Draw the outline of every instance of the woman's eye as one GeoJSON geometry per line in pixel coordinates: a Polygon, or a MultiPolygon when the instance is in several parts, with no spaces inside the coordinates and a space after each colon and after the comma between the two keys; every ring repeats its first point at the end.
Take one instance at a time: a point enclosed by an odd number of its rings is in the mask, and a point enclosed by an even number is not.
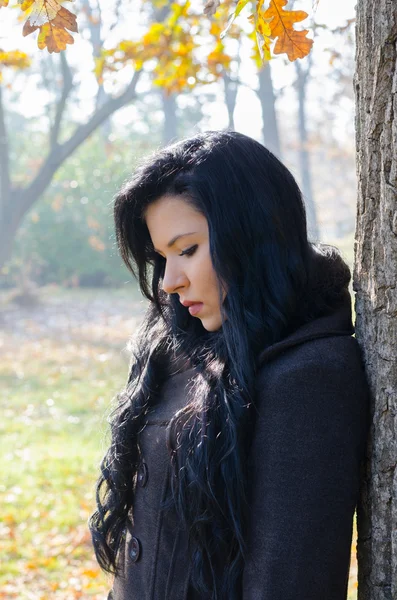
{"type": "Polygon", "coordinates": [[[197,245],[194,245],[186,250],[182,251],[180,255],[178,256],[183,256],[185,255],[190,256],[194,254],[197,248],[197,245]]]}

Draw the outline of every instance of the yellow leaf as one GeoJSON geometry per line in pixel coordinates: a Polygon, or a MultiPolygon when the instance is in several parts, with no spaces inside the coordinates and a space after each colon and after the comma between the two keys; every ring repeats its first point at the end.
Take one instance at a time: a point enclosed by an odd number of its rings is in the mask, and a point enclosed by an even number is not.
{"type": "Polygon", "coordinates": [[[33,27],[39,27],[45,23],[47,23],[55,18],[61,7],[60,3],[56,0],[32,0],[17,0],[21,6],[22,10],[27,10],[33,3],[33,9],[31,14],[29,18],[30,25],[33,27]]]}
{"type": "Polygon", "coordinates": [[[31,63],[30,59],[26,53],[19,51],[15,51],[5,52],[0,49],[0,69],[2,66],[9,67],[14,67],[18,69],[24,69],[29,67],[31,63]]]}
{"type": "Polygon", "coordinates": [[[18,0],[18,2],[21,6],[21,10],[25,12],[27,10],[35,3],[35,0],[18,0]]]}
{"type": "Polygon", "coordinates": [[[242,9],[246,6],[249,1],[250,0],[239,0],[234,11],[231,16],[230,15],[229,21],[226,27],[220,35],[220,38],[223,39],[223,38],[229,30],[233,23],[236,17],[241,13],[242,9]]]}
{"type": "Polygon", "coordinates": [[[9,0],[0,0],[0,8],[3,7],[9,6],[8,5],[9,0]]]}
{"type": "Polygon", "coordinates": [[[90,578],[97,578],[99,574],[99,569],[97,570],[86,568],[80,573],[90,578]]]}

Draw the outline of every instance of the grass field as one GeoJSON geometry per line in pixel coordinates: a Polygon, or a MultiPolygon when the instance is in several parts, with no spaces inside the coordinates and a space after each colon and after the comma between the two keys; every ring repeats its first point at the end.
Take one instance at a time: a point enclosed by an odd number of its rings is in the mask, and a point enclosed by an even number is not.
{"type": "MultiPolygon", "coordinates": [[[[64,290],[56,288],[46,292],[42,304],[30,309],[6,305],[4,294],[0,315],[2,321],[0,375],[1,396],[0,455],[2,474],[0,489],[0,542],[2,559],[0,565],[0,599],[37,600],[71,600],[81,598],[104,599],[112,583],[100,571],[95,561],[86,520],[94,508],[94,486],[100,459],[106,446],[106,415],[111,399],[124,383],[127,373],[128,358],[125,345],[142,313],[143,303],[129,291],[64,290]]],[[[350,576],[349,600],[356,599],[356,568],[355,551],[356,531],[354,527],[353,552],[350,576]]]]}

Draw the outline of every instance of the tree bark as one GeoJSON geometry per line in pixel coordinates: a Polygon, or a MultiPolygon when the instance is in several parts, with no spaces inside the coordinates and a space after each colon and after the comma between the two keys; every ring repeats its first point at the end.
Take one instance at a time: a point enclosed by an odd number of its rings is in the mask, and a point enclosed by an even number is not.
{"type": "Polygon", "coordinates": [[[356,337],[361,347],[371,390],[371,426],[357,512],[358,600],[395,600],[397,596],[397,421],[397,294],[396,284],[397,262],[397,8],[394,0],[359,0],[357,6],[356,39],[356,69],[354,83],[356,102],[356,141],[358,192],[353,288],[356,292],[356,337]]]}

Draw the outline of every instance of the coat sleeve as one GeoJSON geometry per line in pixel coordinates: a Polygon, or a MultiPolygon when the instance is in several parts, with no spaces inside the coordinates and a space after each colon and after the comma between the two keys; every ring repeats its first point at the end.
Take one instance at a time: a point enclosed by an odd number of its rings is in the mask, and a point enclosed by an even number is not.
{"type": "Polygon", "coordinates": [[[353,518],[358,497],[361,463],[365,451],[368,423],[369,391],[356,340],[344,342],[335,341],[338,351],[325,352],[320,340],[288,352],[289,359],[278,361],[275,367],[264,369],[259,376],[259,396],[256,403],[259,413],[249,459],[249,493],[250,505],[247,541],[248,551],[243,576],[243,600],[346,600],[351,552],[353,518]]]}

